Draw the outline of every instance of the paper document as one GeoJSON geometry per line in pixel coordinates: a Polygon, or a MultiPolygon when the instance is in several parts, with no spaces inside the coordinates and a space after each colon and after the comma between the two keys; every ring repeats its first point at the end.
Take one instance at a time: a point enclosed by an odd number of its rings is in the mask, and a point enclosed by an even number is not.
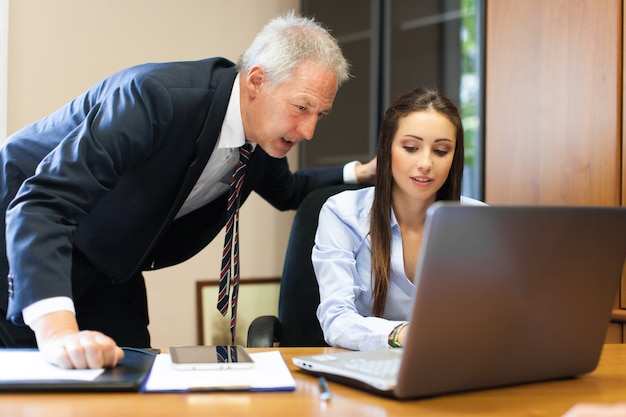
{"type": "Polygon", "coordinates": [[[93,381],[104,372],[104,369],[89,369],[83,370],[67,369],[63,369],[50,364],[44,360],[43,355],[37,350],[22,350],[0,349],[0,382],[7,381],[36,381],[56,380],[79,381],[93,381]]]}
{"type": "Polygon", "coordinates": [[[258,391],[290,391],[295,389],[295,382],[279,351],[271,351],[250,354],[254,361],[254,367],[247,369],[201,370],[177,370],[172,366],[170,354],[161,354],[156,357],[150,374],[143,388],[143,392],[167,392],[180,391],[184,392],[197,391],[237,390],[258,391]]]}

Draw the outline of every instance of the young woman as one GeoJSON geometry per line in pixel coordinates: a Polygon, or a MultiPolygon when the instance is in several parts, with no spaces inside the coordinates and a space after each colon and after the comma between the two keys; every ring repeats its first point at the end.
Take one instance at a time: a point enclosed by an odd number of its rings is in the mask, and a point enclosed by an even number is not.
{"type": "Polygon", "coordinates": [[[463,204],[484,204],[461,196],[461,184],[464,158],[463,129],[458,110],[452,102],[434,89],[419,88],[399,97],[385,113],[380,132],[377,151],[377,176],[375,187],[343,192],[332,197],[325,203],[320,213],[312,260],[320,290],[320,303],[317,313],[326,341],[331,345],[357,350],[381,349],[387,347],[401,347],[407,331],[411,302],[415,289],[413,280],[421,244],[427,208],[437,200],[459,201],[463,204]]]}

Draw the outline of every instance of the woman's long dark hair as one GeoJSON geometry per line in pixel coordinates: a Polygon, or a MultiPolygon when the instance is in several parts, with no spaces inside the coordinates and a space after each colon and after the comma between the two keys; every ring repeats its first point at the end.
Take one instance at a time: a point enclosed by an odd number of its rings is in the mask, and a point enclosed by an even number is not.
{"type": "Polygon", "coordinates": [[[445,200],[460,201],[461,186],[464,164],[464,134],[461,120],[457,107],[436,89],[432,88],[418,88],[399,97],[385,113],[380,130],[377,148],[377,170],[374,199],[370,214],[370,235],[372,247],[372,260],[371,260],[374,302],[373,307],[373,316],[383,316],[389,281],[389,276],[391,253],[391,227],[390,223],[391,213],[392,184],[393,180],[391,166],[391,145],[398,128],[399,120],[414,112],[423,111],[432,111],[442,114],[456,127],[456,144],[452,165],[447,179],[436,195],[436,200],[445,200]]]}

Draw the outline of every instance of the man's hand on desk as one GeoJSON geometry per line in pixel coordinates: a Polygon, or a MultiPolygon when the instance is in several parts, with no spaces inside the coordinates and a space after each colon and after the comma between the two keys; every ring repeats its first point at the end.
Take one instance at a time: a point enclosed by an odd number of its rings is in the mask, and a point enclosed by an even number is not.
{"type": "Polygon", "coordinates": [[[32,323],[31,328],[35,333],[39,349],[47,361],[62,368],[75,369],[114,367],[123,359],[124,354],[121,348],[117,346],[113,339],[97,331],[79,331],[75,317],[71,312],[59,311],[42,316],[32,323]]]}

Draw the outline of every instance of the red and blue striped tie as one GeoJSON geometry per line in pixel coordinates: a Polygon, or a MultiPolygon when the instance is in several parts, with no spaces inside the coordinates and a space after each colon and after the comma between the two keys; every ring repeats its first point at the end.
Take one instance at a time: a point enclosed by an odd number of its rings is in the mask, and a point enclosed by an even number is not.
{"type": "Polygon", "coordinates": [[[235,343],[237,300],[240,277],[239,272],[238,215],[240,203],[240,191],[245,175],[246,167],[251,151],[251,145],[247,143],[240,148],[240,157],[231,179],[231,183],[227,205],[227,221],[225,229],[225,238],[220,275],[217,308],[224,317],[227,313],[230,298],[231,310],[230,328],[232,344],[236,344],[235,343]],[[231,285],[232,287],[232,296],[229,295],[231,285]],[[231,273],[231,258],[232,260],[232,276],[231,273]]]}

